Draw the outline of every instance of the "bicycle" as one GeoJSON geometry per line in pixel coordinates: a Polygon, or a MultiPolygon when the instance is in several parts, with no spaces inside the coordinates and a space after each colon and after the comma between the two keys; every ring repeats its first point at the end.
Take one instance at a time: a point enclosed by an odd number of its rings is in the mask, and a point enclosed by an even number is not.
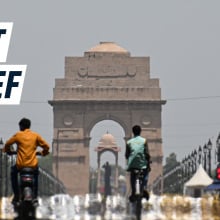
{"type": "Polygon", "coordinates": [[[135,215],[137,220],[141,220],[142,206],[143,190],[144,190],[143,186],[143,182],[144,174],[143,170],[137,169],[132,170],[132,171],[135,177],[135,192],[134,201],[132,201],[133,214],[135,215]]]}

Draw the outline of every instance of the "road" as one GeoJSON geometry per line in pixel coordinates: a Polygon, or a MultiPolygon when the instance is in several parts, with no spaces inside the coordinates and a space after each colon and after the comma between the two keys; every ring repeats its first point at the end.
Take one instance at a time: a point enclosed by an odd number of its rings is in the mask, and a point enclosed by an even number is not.
{"type": "MultiPolygon", "coordinates": [[[[126,197],[116,196],[108,197],[104,204],[100,195],[94,195],[90,194],[83,196],[78,195],[73,197],[63,194],[55,195],[51,197],[39,198],[39,205],[36,212],[36,219],[74,220],[129,220],[134,219],[130,213],[126,197]]],[[[199,198],[195,198],[179,196],[168,196],[166,195],[158,196],[151,194],[150,201],[143,200],[143,205],[142,220],[206,220],[204,219],[214,220],[212,212],[214,201],[212,197],[199,198]]],[[[10,198],[3,198],[1,201],[1,211],[0,215],[1,219],[15,219],[16,215],[10,202],[10,198]]]]}

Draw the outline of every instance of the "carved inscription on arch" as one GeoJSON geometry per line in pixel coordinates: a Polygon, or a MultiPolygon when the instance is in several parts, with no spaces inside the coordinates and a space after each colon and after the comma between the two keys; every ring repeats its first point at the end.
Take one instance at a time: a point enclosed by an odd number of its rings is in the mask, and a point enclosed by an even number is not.
{"type": "Polygon", "coordinates": [[[105,64],[103,65],[85,66],[83,66],[79,67],[78,71],[78,75],[81,77],[103,77],[113,77],[111,78],[120,77],[127,77],[127,76],[131,77],[135,76],[137,71],[137,67],[134,65],[113,65],[105,64]]]}

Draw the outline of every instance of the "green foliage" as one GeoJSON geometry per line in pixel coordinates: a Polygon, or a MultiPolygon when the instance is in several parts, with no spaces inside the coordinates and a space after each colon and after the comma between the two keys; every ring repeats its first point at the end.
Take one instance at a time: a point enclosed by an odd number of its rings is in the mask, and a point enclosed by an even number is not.
{"type": "Polygon", "coordinates": [[[52,173],[52,154],[50,154],[44,157],[40,157],[39,160],[39,166],[42,167],[42,168],[50,173],[52,173]]]}
{"type": "Polygon", "coordinates": [[[164,172],[164,173],[168,172],[174,168],[175,167],[179,165],[179,161],[178,163],[176,155],[175,153],[171,153],[166,159],[166,163],[164,167],[163,166],[164,172]]]}

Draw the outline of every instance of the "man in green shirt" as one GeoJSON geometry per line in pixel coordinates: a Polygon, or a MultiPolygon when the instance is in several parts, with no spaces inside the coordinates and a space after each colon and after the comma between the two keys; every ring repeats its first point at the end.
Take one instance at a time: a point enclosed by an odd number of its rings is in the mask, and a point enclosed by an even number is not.
{"type": "Polygon", "coordinates": [[[143,170],[144,175],[143,180],[143,185],[144,191],[143,195],[147,200],[149,199],[149,195],[146,189],[147,185],[148,175],[150,171],[150,158],[147,141],[146,139],[140,136],[141,134],[141,128],[139,125],[135,125],[132,129],[134,137],[127,141],[126,145],[126,149],[125,156],[127,160],[127,169],[130,173],[130,180],[131,188],[132,192],[130,197],[129,198],[131,202],[133,202],[135,197],[135,175],[133,171],[135,169],[143,170]]]}

